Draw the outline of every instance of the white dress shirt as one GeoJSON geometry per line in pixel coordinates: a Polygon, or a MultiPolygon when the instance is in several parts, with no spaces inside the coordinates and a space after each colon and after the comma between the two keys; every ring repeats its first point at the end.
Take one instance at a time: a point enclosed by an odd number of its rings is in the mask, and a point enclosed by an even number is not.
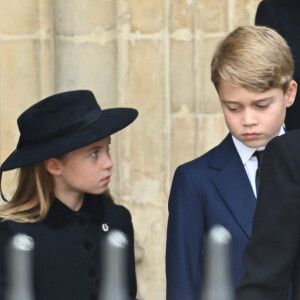
{"type": "MultiPolygon", "coordinates": [[[[256,187],[255,180],[257,167],[258,165],[257,158],[253,155],[256,150],[264,150],[265,146],[264,147],[252,148],[247,146],[241,142],[233,136],[232,137],[233,141],[236,148],[244,166],[247,174],[254,193],[255,197],[257,197],[256,192],[256,187]]],[[[285,133],[285,131],[283,127],[281,127],[279,135],[281,135],[285,133]]]]}

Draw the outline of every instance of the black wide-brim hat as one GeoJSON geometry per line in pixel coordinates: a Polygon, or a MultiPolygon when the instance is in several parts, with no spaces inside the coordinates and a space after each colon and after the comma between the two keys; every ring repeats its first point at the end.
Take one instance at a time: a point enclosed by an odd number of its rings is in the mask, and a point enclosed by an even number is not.
{"type": "Polygon", "coordinates": [[[114,108],[102,110],[96,100],[92,92],[87,90],[74,90],[53,95],[33,105],[20,115],[17,121],[20,133],[19,141],[16,150],[10,154],[0,167],[1,172],[37,163],[53,157],[57,157],[64,154],[88,145],[107,137],[126,127],[135,120],[138,114],[137,110],[130,108],[114,108]]]}

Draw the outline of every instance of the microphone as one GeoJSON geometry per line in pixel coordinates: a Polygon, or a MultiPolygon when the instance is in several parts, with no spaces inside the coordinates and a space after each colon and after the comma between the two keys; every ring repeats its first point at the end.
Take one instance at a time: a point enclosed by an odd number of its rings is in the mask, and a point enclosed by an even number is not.
{"type": "Polygon", "coordinates": [[[128,238],[125,234],[118,230],[111,230],[107,235],[104,241],[102,249],[103,250],[102,259],[102,267],[103,265],[100,288],[99,300],[129,300],[128,281],[126,269],[127,269],[128,238]]]}
{"type": "Polygon", "coordinates": [[[7,272],[8,276],[7,287],[5,290],[5,300],[34,300],[34,293],[32,275],[33,275],[32,268],[32,254],[34,246],[33,239],[29,236],[25,234],[18,234],[13,237],[8,245],[7,262],[7,272]]]}
{"type": "Polygon", "coordinates": [[[227,229],[220,225],[214,225],[208,233],[205,248],[204,282],[202,296],[202,300],[233,300],[234,298],[231,273],[230,252],[231,235],[227,229]]]}

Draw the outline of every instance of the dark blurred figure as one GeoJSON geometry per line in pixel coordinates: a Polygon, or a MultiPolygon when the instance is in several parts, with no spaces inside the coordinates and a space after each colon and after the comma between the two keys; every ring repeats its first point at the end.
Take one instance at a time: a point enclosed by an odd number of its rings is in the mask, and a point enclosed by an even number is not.
{"type": "Polygon", "coordinates": [[[292,300],[300,300],[300,171],[300,130],[294,130],[272,140],[268,144],[265,150],[262,164],[261,179],[256,209],[253,224],[252,235],[244,253],[243,259],[246,271],[241,283],[236,292],[236,300],[284,300],[289,299],[288,292],[292,283],[292,300]]]}
{"type": "MultiPolygon", "coordinates": [[[[300,0],[263,0],[259,5],[257,11],[255,21],[255,25],[262,25],[270,27],[274,29],[284,37],[291,49],[294,59],[295,69],[294,78],[296,82],[300,82],[300,40],[299,36],[300,28],[300,0]]],[[[297,93],[293,106],[287,109],[285,124],[287,131],[300,128],[300,93],[297,93]]]]}

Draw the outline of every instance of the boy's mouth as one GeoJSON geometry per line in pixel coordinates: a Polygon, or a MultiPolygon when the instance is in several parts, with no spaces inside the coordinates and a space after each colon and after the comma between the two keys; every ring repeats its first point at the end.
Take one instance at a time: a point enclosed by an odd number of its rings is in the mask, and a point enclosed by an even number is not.
{"type": "Polygon", "coordinates": [[[259,137],[259,134],[257,133],[245,133],[247,134],[243,134],[243,137],[248,140],[251,139],[255,139],[259,137]]]}

